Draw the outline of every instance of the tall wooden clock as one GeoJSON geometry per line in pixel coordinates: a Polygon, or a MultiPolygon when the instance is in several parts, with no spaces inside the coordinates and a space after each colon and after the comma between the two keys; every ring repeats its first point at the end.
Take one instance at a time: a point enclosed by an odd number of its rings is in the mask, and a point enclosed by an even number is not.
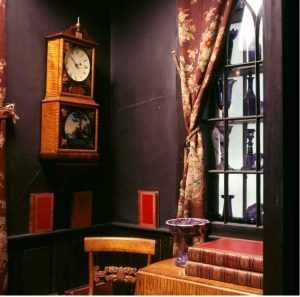
{"type": "Polygon", "coordinates": [[[64,31],[46,37],[47,43],[47,58],[46,81],[46,88],[45,97],[42,101],[41,132],[41,157],[45,158],[64,159],[68,158],[75,159],[98,159],[98,127],[99,107],[94,98],[95,53],[95,47],[98,45],[88,37],[86,32],[80,28],[79,17],[76,24],[64,31]]]}

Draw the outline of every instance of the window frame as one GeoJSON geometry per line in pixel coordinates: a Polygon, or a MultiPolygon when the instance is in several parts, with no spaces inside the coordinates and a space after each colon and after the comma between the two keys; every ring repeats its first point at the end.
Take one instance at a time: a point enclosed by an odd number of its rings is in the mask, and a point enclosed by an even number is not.
{"type": "MultiPolygon", "coordinates": [[[[218,205],[219,195],[213,195],[212,191],[208,191],[211,199],[207,199],[208,203],[206,209],[208,214],[208,218],[211,219],[210,232],[210,236],[231,236],[243,238],[262,240],[263,236],[263,228],[261,214],[261,177],[264,176],[264,171],[260,167],[260,128],[260,123],[264,123],[264,116],[260,111],[260,67],[263,67],[264,61],[262,60],[264,47],[261,50],[261,57],[259,57],[259,38],[260,28],[264,23],[263,13],[264,1],[256,17],[255,30],[255,56],[260,59],[249,62],[238,64],[229,64],[227,60],[228,42],[227,43],[230,25],[234,16],[231,16],[231,21],[227,28],[225,35],[226,41],[223,50],[223,56],[217,70],[217,73],[222,73],[224,110],[224,115],[220,118],[202,118],[202,122],[210,131],[209,126],[219,121],[223,122],[225,132],[224,135],[224,166],[223,170],[213,169],[208,169],[207,172],[208,189],[212,189],[217,185],[214,181],[216,175],[224,174],[224,211],[223,222],[215,218],[218,211],[218,205]],[[255,170],[229,170],[228,165],[228,123],[233,124],[239,120],[245,120],[245,123],[250,123],[250,119],[255,121],[256,143],[256,151],[258,156],[255,170]],[[251,67],[255,76],[256,110],[255,115],[235,117],[228,117],[227,100],[227,76],[229,71],[235,68],[241,67],[251,67]],[[255,174],[256,178],[256,207],[257,219],[255,225],[242,222],[235,220],[229,221],[228,216],[229,207],[228,188],[228,179],[230,174],[235,174],[238,173],[243,175],[243,205],[245,205],[245,187],[247,174],[255,174]]],[[[253,17],[254,12],[246,1],[246,3],[253,17]]],[[[243,208],[243,220],[245,211],[243,208]]],[[[243,97],[246,91],[243,90],[243,97]]],[[[216,82],[215,80],[212,84],[213,86],[216,82]]],[[[245,142],[243,134],[243,142],[245,142]]],[[[262,77],[265,81],[265,76],[262,77]]],[[[245,144],[243,146],[245,150],[245,144]]],[[[263,69],[261,72],[264,73],[263,69]]]]}

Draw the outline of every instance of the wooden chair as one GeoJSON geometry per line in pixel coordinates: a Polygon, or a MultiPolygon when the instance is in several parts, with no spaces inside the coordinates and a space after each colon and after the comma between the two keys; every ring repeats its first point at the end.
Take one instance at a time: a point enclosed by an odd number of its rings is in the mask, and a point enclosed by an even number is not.
{"type": "Polygon", "coordinates": [[[147,255],[147,265],[149,265],[151,261],[151,256],[155,254],[155,240],[147,239],[143,238],[125,237],[84,237],[84,248],[86,252],[88,252],[89,278],[89,293],[91,296],[94,292],[95,269],[94,264],[94,253],[99,252],[122,252],[139,254],[143,254],[147,255]]]}

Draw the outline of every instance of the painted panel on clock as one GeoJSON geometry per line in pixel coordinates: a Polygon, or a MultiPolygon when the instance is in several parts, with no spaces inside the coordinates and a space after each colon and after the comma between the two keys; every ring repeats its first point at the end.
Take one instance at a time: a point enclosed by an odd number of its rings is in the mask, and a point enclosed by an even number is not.
{"type": "Polygon", "coordinates": [[[61,149],[95,149],[95,132],[96,110],[92,108],[90,108],[83,106],[79,106],[64,104],[62,104],[60,110],[60,137],[59,144],[61,149]]]}

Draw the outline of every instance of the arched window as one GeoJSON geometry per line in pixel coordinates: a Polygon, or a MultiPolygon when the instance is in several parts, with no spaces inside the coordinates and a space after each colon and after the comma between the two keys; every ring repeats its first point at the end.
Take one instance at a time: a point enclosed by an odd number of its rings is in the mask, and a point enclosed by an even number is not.
{"type": "Polygon", "coordinates": [[[208,200],[212,202],[209,207],[208,213],[211,220],[227,223],[234,223],[251,224],[259,228],[263,225],[263,107],[263,19],[263,0],[239,0],[236,4],[231,16],[230,23],[228,27],[222,63],[217,75],[213,102],[206,118],[211,131],[210,138],[213,155],[210,161],[208,173],[209,177],[209,195],[208,200]]]}

